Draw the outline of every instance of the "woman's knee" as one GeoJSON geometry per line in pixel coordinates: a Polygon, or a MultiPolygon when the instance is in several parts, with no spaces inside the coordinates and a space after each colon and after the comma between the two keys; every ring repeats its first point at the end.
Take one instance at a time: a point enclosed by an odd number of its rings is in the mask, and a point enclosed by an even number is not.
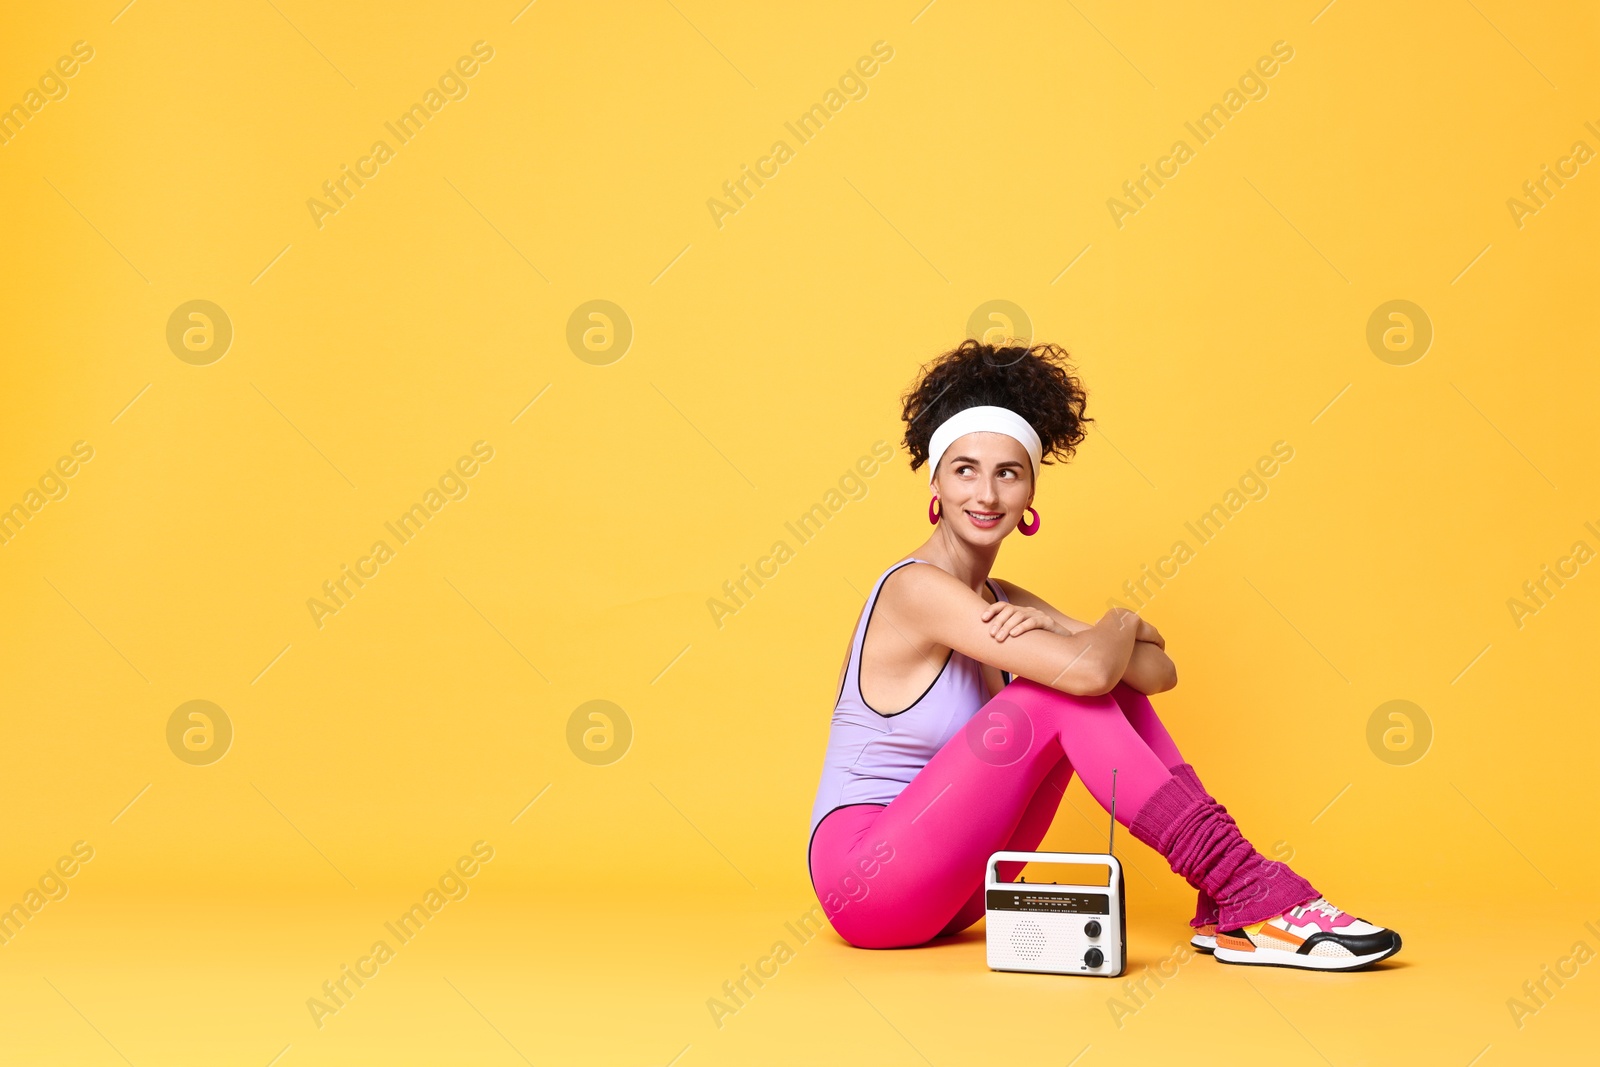
{"type": "MultiPolygon", "coordinates": [[[[1106,707],[1117,703],[1111,692],[1091,695],[1070,693],[1026,678],[1018,678],[1000,692],[995,699],[1010,699],[1027,706],[1065,706],[1106,707]]],[[[1118,685],[1126,685],[1120,681],[1118,685]]]]}
{"type": "Polygon", "coordinates": [[[1025,679],[1020,679],[1008,686],[990,703],[996,705],[1009,699],[1010,704],[1021,711],[1031,723],[1047,728],[1075,718],[1098,718],[1115,714],[1119,719],[1123,717],[1122,707],[1111,693],[1092,695],[1072,694],[1025,679]]]}

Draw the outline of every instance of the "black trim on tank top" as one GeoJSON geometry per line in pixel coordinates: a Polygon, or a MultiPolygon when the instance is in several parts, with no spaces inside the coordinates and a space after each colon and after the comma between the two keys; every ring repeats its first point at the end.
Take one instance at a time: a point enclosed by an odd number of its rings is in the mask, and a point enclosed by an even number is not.
{"type": "MultiPolygon", "coordinates": [[[[837,709],[847,683],[848,677],[849,660],[847,656],[847,661],[844,673],[839,682],[835,700],[834,708],[837,709]]],[[[851,651],[848,656],[854,656],[854,635],[852,635],[851,651]]]]}
{"type": "MultiPolygon", "coordinates": [[[[874,708],[865,699],[860,677],[864,656],[865,640],[882,586],[888,577],[903,567],[912,563],[928,561],[912,558],[892,568],[884,574],[875,591],[861,633],[861,646],[856,655],[857,664],[858,697],[863,707],[884,719],[895,717],[915,708],[943,676],[954,655],[954,648],[950,649],[937,675],[911,705],[898,711],[885,713],[874,708]]],[[[988,583],[998,602],[1005,599],[991,579],[985,578],[988,583]]],[[[1004,684],[1010,685],[1013,675],[1003,670],[1004,684]]],[[[843,688],[841,683],[841,697],[843,688]]]]}
{"type": "Polygon", "coordinates": [[[891,575],[903,567],[918,562],[927,562],[916,559],[911,559],[890,569],[879,582],[869,607],[866,620],[862,627],[861,645],[857,657],[858,698],[866,709],[885,719],[898,716],[915,708],[943,676],[954,654],[953,647],[949,652],[937,675],[911,705],[898,711],[885,713],[874,708],[866,701],[861,686],[861,671],[864,661],[865,641],[872,617],[883,585],[891,575]]]}
{"type": "MultiPolygon", "coordinates": [[[[850,651],[847,656],[846,670],[841,678],[835,700],[836,709],[842,697],[848,678],[849,661],[853,660],[857,663],[858,683],[858,696],[860,696],[860,686],[859,682],[860,664],[859,650],[855,647],[855,636],[853,631],[850,651]]],[[[877,594],[881,589],[882,582],[900,566],[919,560],[910,559],[884,573],[875,588],[871,602],[875,606],[877,594]]],[[[866,625],[870,620],[870,609],[866,622],[858,622],[863,648],[865,639],[866,625]]],[[[861,697],[864,707],[866,701],[861,697]]]]}
{"type": "MultiPolygon", "coordinates": [[[[872,806],[885,808],[889,805],[875,802],[852,802],[852,803],[837,805],[824,814],[814,827],[808,840],[806,863],[808,874],[814,893],[820,902],[822,898],[815,884],[814,875],[811,870],[812,865],[811,856],[815,835],[830,815],[844,808],[859,806],[872,806]]],[[[831,917],[829,921],[831,926],[831,917]]]]}

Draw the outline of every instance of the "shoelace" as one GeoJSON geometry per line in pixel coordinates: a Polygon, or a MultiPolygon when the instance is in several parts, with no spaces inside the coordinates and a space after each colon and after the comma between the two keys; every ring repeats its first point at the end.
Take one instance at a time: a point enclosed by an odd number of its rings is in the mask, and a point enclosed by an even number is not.
{"type": "Polygon", "coordinates": [[[1297,918],[1302,917],[1313,911],[1319,912],[1326,916],[1330,921],[1335,920],[1343,913],[1324,898],[1318,898],[1317,900],[1293,910],[1297,918]]]}

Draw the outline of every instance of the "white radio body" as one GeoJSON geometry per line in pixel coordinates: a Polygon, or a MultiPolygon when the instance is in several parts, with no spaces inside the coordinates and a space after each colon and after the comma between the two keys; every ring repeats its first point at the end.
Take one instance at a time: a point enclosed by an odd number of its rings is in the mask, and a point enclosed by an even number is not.
{"type": "Polygon", "coordinates": [[[987,964],[993,970],[1117,977],[1126,969],[1125,891],[1121,864],[1112,854],[1002,851],[991,854],[987,864],[985,880],[987,964]],[[1103,866],[1109,870],[1107,884],[999,882],[996,865],[1002,861],[1103,866]]]}

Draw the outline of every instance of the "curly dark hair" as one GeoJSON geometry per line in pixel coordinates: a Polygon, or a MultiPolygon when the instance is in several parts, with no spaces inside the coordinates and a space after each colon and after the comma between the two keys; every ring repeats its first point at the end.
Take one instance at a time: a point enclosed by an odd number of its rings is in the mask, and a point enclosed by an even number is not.
{"type": "Polygon", "coordinates": [[[928,448],[933,431],[946,419],[970,406],[991,405],[1009,408],[1024,418],[1039,436],[1045,465],[1053,454],[1069,460],[1087,434],[1087,424],[1094,421],[1085,414],[1087,391],[1074,375],[1066,352],[1056,344],[1015,343],[995,346],[970,338],[921,367],[915,385],[902,396],[905,433],[902,442],[910,455],[913,472],[928,461],[928,448]]]}

